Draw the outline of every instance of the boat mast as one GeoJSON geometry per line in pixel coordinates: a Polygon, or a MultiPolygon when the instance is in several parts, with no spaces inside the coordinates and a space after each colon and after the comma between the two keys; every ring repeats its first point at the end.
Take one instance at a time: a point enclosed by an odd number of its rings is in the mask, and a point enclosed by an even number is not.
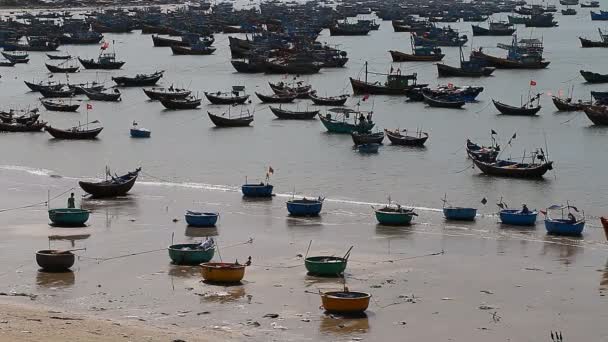
{"type": "Polygon", "coordinates": [[[368,63],[366,60],[365,65],[365,83],[369,82],[368,81],[368,63]]]}

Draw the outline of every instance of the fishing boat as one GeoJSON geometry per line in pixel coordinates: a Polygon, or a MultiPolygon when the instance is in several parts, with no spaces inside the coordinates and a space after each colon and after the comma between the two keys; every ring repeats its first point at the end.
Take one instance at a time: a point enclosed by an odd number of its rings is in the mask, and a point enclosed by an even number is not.
{"type": "Polygon", "coordinates": [[[184,265],[193,266],[208,262],[213,259],[215,251],[215,245],[208,246],[204,246],[204,244],[191,243],[189,244],[178,244],[170,245],[167,249],[172,263],[176,265],[184,265]]]}
{"type": "Polygon", "coordinates": [[[352,139],[355,145],[372,144],[382,144],[382,142],[384,138],[384,132],[368,133],[362,133],[354,131],[351,134],[352,139]]]}
{"type": "Polygon", "coordinates": [[[93,182],[79,181],[79,186],[86,192],[95,198],[104,198],[122,196],[128,193],[134,185],[142,168],[138,168],[133,171],[121,176],[112,176],[108,170],[106,170],[106,180],[99,182],[93,182]]]}
{"type": "Polygon", "coordinates": [[[499,216],[502,223],[505,224],[519,226],[535,226],[538,212],[535,210],[525,213],[518,209],[503,209],[499,211],[499,216]]]}
{"type": "Polygon", "coordinates": [[[441,49],[435,46],[416,46],[414,41],[414,37],[410,35],[410,41],[412,53],[410,54],[404,53],[399,51],[391,50],[389,52],[391,55],[393,62],[421,61],[440,61],[446,56],[443,54],[441,49]]]}
{"type": "Polygon", "coordinates": [[[342,275],[345,270],[347,266],[348,260],[353,247],[350,247],[349,249],[343,257],[329,256],[314,256],[305,258],[305,265],[306,269],[310,275],[321,276],[332,276],[334,277],[342,275]]]}
{"type": "Polygon", "coordinates": [[[479,61],[474,59],[467,61],[464,59],[464,55],[462,51],[462,47],[460,47],[460,67],[455,67],[449,66],[445,64],[440,63],[436,64],[438,72],[439,77],[476,77],[491,76],[495,69],[494,67],[485,66],[485,63],[479,61]]]}
{"type": "Polygon", "coordinates": [[[379,224],[393,226],[410,225],[412,220],[414,216],[418,216],[413,209],[405,208],[398,204],[391,204],[389,201],[389,204],[381,208],[377,209],[373,207],[375,214],[377,220],[379,224]]]}
{"type": "Polygon", "coordinates": [[[547,67],[551,63],[543,58],[543,53],[544,49],[542,41],[535,39],[522,39],[518,41],[515,34],[510,45],[499,43],[497,46],[508,51],[506,58],[495,57],[484,53],[481,49],[471,51],[471,59],[485,62],[486,66],[495,67],[501,69],[542,69],[547,67]]]}
{"type": "Polygon", "coordinates": [[[488,28],[485,28],[478,25],[472,25],[473,36],[511,36],[516,30],[511,23],[505,22],[490,22],[488,28]]]}
{"type": "Polygon", "coordinates": [[[262,60],[258,60],[251,57],[250,58],[241,60],[234,59],[230,61],[232,65],[237,72],[244,73],[261,73],[265,72],[266,68],[265,62],[262,60]]]}
{"type": "Polygon", "coordinates": [[[135,77],[127,76],[112,77],[112,80],[119,86],[127,87],[140,86],[153,86],[163,77],[164,71],[157,71],[151,74],[137,74],[135,77]]]}
{"type": "Polygon", "coordinates": [[[293,102],[296,98],[298,94],[285,93],[268,95],[264,95],[257,92],[255,92],[256,96],[264,103],[289,103],[293,102]]]}
{"type": "Polygon", "coordinates": [[[21,110],[11,109],[7,112],[3,111],[0,111],[0,121],[7,123],[11,123],[26,124],[35,122],[39,119],[40,115],[38,108],[33,108],[35,109],[31,109],[21,110]]]}
{"type": "Polygon", "coordinates": [[[363,313],[369,306],[371,294],[362,292],[353,292],[347,290],[343,291],[334,291],[321,293],[322,305],[325,310],[330,313],[351,315],[363,313]]]}
{"type": "Polygon", "coordinates": [[[417,75],[416,73],[409,75],[402,75],[399,69],[395,73],[391,72],[388,74],[379,74],[386,76],[386,82],[382,84],[378,82],[368,82],[368,64],[366,61],[365,66],[365,80],[360,80],[349,77],[354,94],[370,94],[393,95],[405,95],[410,90],[414,88],[422,88],[428,85],[424,84],[417,84],[417,75]]]}
{"type": "Polygon", "coordinates": [[[49,218],[54,226],[61,227],[80,227],[84,226],[86,222],[89,218],[90,212],[89,210],[74,208],[62,208],[60,209],[52,209],[48,210],[49,218]]]}
{"type": "Polygon", "coordinates": [[[216,50],[216,48],[208,46],[204,44],[194,44],[196,45],[184,46],[173,45],[170,47],[174,55],[209,55],[213,54],[216,50]]]}
{"type": "Polygon", "coordinates": [[[501,150],[499,145],[496,142],[492,134],[492,144],[489,146],[484,146],[474,143],[469,139],[467,139],[466,146],[467,155],[472,159],[480,160],[484,162],[492,163],[495,162],[501,150]]]}
{"type": "Polygon", "coordinates": [[[269,106],[270,110],[276,117],[280,119],[303,120],[310,120],[315,118],[319,114],[319,110],[309,111],[294,111],[283,109],[278,107],[269,106]]]}
{"type": "Polygon", "coordinates": [[[565,16],[576,15],[577,13],[576,9],[572,8],[561,9],[561,14],[565,16]]]}
{"type": "Polygon", "coordinates": [[[306,75],[318,73],[324,64],[323,62],[317,62],[314,57],[305,55],[295,55],[288,57],[267,59],[264,64],[264,72],[268,74],[281,74],[306,75]]]}
{"type": "Polygon", "coordinates": [[[216,263],[208,262],[200,264],[202,277],[206,282],[222,284],[239,284],[244,277],[246,266],[238,263],[216,263]]]}
{"type": "Polygon", "coordinates": [[[432,97],[424,93],[423,92],[424,102],[430,107],[445,108],[456,109],[460,109],[467,103],[463,100],[454,100],[442,97],[432,97]]]}
{"type": "Polygon", "coordinates": [[[245,111],[241,111],[240,115],[236,117],[231,116],[230,109],[227,113],[225,112],[219,115],[213,114],[208,111],[208,115],[213,124],[217,127],[244,127],[249,126],[253,122],[254,118],[253,114],[250,113],[248,109],[245,111]]]}
{"type": "Polygon", "coordinates": [[[132,126],[130,129],[130,136],[133,138],[149,138],[151,135],[151,131],[148,129],[139,127],[137,123],[137,122],[134,121],[132,126]]]}
{"type": "Polygon", "coordinates": [[[386,129],[384,131],[386,135],[393,145],[410,146],[423,146],[429,137],[428,133],[420,131],[417,131],[415,136],[407,135],[407,130],[402,130],[402,131],[398,128],[394,130],[390,130],[386,129]],[[402,134],[403,131],[406,134],[402,134]]]}
{"type": "Polygon", "coordinates": [[[245,184],[241,186],[241,190],[244,197],[261,198],[272,197],[273,185],[266,183],[261,182],[256,184],[245,184]]]}
{"type": "Polygon", "coordinates": [[[581,8],[599,8],[600,6],[600,5],[599,1],[588,1],[580,3],[581,8]]]}
{"type": "Polygon", "coordinates": [[[591,91],[591,95],[593,99],[595,99],[597,105],[607,105],[608,103],[608,91],[591,91]]]}
{"type": "Polygon", "coordinates": [[[55,128],[51,126],[47,126],[45,129],[50,135],[56,139],[76,140],[80,140],[95,139],[103,129],[103,127],[99,127],[90,129],[85,129],[81,125],[66,129],[61,129],[55,128]]]}
{"type": "Polygon", "coordinates": [[[275,94],[296,94],[296,98],[306,99],[309,98],[310,94],[315,92],[310,84],[305,84],[301,81],[299,81],[291,85],[281,82],[276,83],[268,82],[270,87],[275,94]]]}
{"type": "Polygon", "coordinates": [[[85,91],[97,92],[102,91],[105,89],[104,85],[99,83],[95,81],[91,82],[90,82],[75,84],[67,84],[70,88],[75,90],[75,94],[78,95],[85,95],[85,91]]]}
{"type": "Polygon", "coordinates": [[[428,32],[424,32],[424,34],[418,35],[417,32],[413,32],[412,34],[414,38],[414,44],[422,46],[444,46],[455,47],[465,45],[469,38],[465,35],[461,36],[457,30],[455,30],[449,26],[445,27],[439,27],[433,26],[428,32]]]}
{"type": "Polygon", "coordinates": [[[310,93],[308,96],[312,101],[315,105],[334,106],[343,106],[346,102],[349,96],[349,95],[345,94],[337,96],[329,97],[321,97],[316,95],[318,94],[314,93],[310,93]]]}
{"type": "Polygon", "coordinates": [[[552,96],[552,101],[553,103],[559,111],[583,111],[585,108],[593,105],[591,101],[585,101],[579,100],[575,102],[571,97],[565,98],[561,98],[556,96],[552,96]]]}
{"type": "Polygon", "coordinates": [[[362,133],[370,132],[376,124],[372,120],[372,112],[366,112],[350,109],[337,107],[328,110],[329,113],[323,115],[319,115],[319,118],[323,124],[330,133],[335,133],[350,134],[355,131],[362,133]],[[352,114],[353,122],[348,122],[349,118],[352,114]],[[333,112],[335,116],[331,116],[333,112]]]}
{"type": "Polygon", "coordinates": [[[292,199],[286,202],[287,210],[291,216],[318,216],[322,209],[324,199],[320,197],[317,199],[309,199],[305,198],[299,199],[292,199]]]}
{"type": "Polygon", "coordinates": [[[64,66],[63,64],[67,62],[64,62],[58,65],[54,65],[47,63],[45,63],[46,68],[52,73],[74,73],[78,71],[80,66],[76,65],[68,65],[64,66]]]}
{"type": "Polygon", "coordinates": [[[382,145],[378,143],[363,143],[365,144],[360,144],[355,146],[355,149],[360,153],[369,154],[373,154],[378,153],[380,145],[382,145]]]}
{"type": "Polygon", "coordinates": [[[64,98],[73,97],[75,94],[75,90],[67,86],[57,86],[59,87],[41,88],[38,90],[43,97],[48,98],[64,98]]]}
{"type": "Polygon", "coordinates": [[[152,100],[160,100],[161,98],[168,99],[183,99],[187,97],[191,94],[191,90],[177,88],[170,86],[169,88],[159,87],[155,87],[151,88],[143,89],[143,92],[152,100]]]}
{"type": "Polygon", "coordinates": [[[500,113],[504,115],[527,116],[535,116],[539,112],[542,107],[540,105],[540,98],[542,94],[538,94],[529,98],[528,101],[520,106],[519,107],[505,104],[496,100],[492,99],[492,101],[495,107],[500,113]],[[537,101],[536,105],[534,105],[533,101],[537,101]]]}
{"type": "Polygon", "coordinates": [[[608,83],[608,74],[601,74],[593,72],[588,71],[580,70],[580,75],[584,78],[586,82],[591,83],[608,83]]]}
{"type": "Polygon", "coordinates": [[[46,109],[50,111],[69,112],[76,112],[77,110],[80,106],[80,104],[65,103],[63,100],[58,100],[40,99],[40,100],[42,104],[46,109]]]}
{"type": "Polygon", "coordinates": [[[110,92],[103,88],[98,90],[93,90],[82,88],[81,91],[91,100],[99,101],[116,102],[121,100],[121,93],[118,89],[114,89],[114,90],[110,92]]]}
{"type": "Polygon", "coordinates": [[[447,202],[447,193],[442,200],[443,202],[443,208],[442,206],[444,216],[446,220],[463,221],[474,221],[477,213],[477,208],[460,207],[456,207],[451,205],[447,202]]]}
{"type": "Polygon", "coordinates": [[[104,36],[98,32],[90,31],[75,31],[77,32],[66,33],[58,37],[58,39],[61,44],[74,44],[78,45],[91,44],[98,44],[102,40],[104,36]]]}
{"type": "Polygon", "coordinates": [[[85,69],[91,69],[112,70],[119,69],[127,62],[117,60],[115,53],[100,53],[97,60],[91,59],[83,59],[78,57],[79,62],[82,64],[85,69]]]}
{"type": "Polygon", "coordinates": [[[235,86],[232,91],[228,92],[222,92],[220,91],[212,93],[206,92],[204,93],[207,99],[213,104],[220,104],[224,105],[231,104],[243,104],[249,99],[249,95],[240,90],[242,88],[239,86],[235,86]]]}
{"type": "Polygon", "coordinates": [[[525,27],[541,27],[546,28],[558,26],[558,22],[554,20],[553,13],[532,13],[530,17],[529,17],[524,21],[525,27]]]}
{"type": "Polygon", "coordinates": [[[47,127],[47,122],[43,121],[35,121],[31,122],[23,123],[12,122],[8,123],[4,122],[0,122],[0,132],[39,132],[43,129],[47,127]]]}
{"type": "Polygon", "coordinates": [[[183,98],[160,98],[159,101],[165,108],[173,110],[177,110],[196,109],[201,105],[202,99],[190,96],[183,98]]]}
{"type": "Polygon", "coordinates": [[[219,213],[215,212],[200,212],[187,210],[185,215],[185,219],[188,225],[195,227],[214,227],[217,222],[219,217],[219,213]]]}
{"type": "Polygon", "coordinates": [[[602,28],[598,28],[599,36],[600,34],[600,39],[599,41],[595,41],[585,38],[579,37],[579,39],[583,48],[604,47],[608,47],[608,35],[604,34],[601,29],[602,28]]]}
{"type": "Polygon", "coordinates": [[[585,225],[584,211],[581,217],[576,217],[571,210],[573,210],[578,213],[578,208],[568,205],[566,206],[554,205],[547,208],[543,211],[541,211],[545,216],[544,224],[548,233],[553,235],[570,236],[579,236],[581,235],[585,225]],[[553,210],[561,210],[561,218],[554,218],[550,217],[550,212],[553,210]],[[569,211],[566,219],[564,212],[565,210],[569,211]]]}
{"type": "Polygon", "coordinates": [[[69,272],[71,267],[75,264],[75,255],[71,251],[49,250],[40,250],[36,252],[36,260],[37,264],[41,267],[42,271],[47,272],[69,272]]]}
{"type": "Polygon", "coordinates": [[[52,54],[46,53],[47,57],[51,60],[67,60],[72,59],[72,56],[68,54],[52,54]]]}
{"type": "Polygon", "coordinates": [[[540,178],[548,171],[553,169],[553,162],[547,160],[542,151],[538,151],[531,154],[532,162],[530,163],[521,162],[510,160],[497,160],[494,162],[487,162],[475,159],[472,160],[475,166],[485,174],[499,176],[517,178],[540,178]]]}
{"type": "Polygon", "coordinates": [[[29,55],[27,52],[23,51],[3,51],[0,53],[4,56],[3,57],[10,61],[14,63],[24,64],[29,62],[29,55]]]}
{"type": "Polygon", "coordinates": [[[0,60],[0,67],[13,67],[16,63],[13,61],[6,59],[2,60],[0,60]]]}
{"type": "Polygon", "coordinates": [[[592,106],[588,106],[583,109],[589,120],[593,122],[593,124],[600,126],[604,126],[608,125],[608,110],[606,106],[601,106],[596,105],[592,106]]]}
{"type": "Polygon", "coordinates": [[[602,224],[604,231],[606,239],[608,240],[608,218],[604,217],[601,217],[600,220],[602,224]]]}
{"type": "Polygon", "coordinates": [[[367,35],[371,31],[371,27],[367,24],[358,22],[356,23],[350,23],[347,21],[342,22],[336,22],[329,27],[331,37],[332,36],[363,36],[367,35]]]}
{"type": "Polygon", "coordinates": [[[601,10],[598,12],[590,11],[591,19],[593,21],[604,21],[608,20],[608,11],[605,11],[601,10]]]}

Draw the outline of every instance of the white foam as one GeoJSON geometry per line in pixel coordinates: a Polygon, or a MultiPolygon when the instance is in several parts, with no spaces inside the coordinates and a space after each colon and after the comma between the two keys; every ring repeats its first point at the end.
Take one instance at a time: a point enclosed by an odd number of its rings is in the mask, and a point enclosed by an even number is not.
{"type": "Polygon", "coordinates": [[[49,176],[53,174],[53,171],[51,170],[40,168],[35,168],[23,166],[11,165],[0,165],[0,169],[4,170],[15,171],[21,171],[26,172],[33,175],[45,176],[49,176]]]}

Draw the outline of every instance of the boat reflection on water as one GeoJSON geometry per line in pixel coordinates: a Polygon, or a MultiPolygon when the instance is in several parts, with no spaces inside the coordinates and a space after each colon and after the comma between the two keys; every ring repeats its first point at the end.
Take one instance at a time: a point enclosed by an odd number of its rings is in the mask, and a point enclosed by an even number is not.
{"type": "Polygon", "coordinates": [[[286,221],[286,225],[290,228],[304,227],[308,229],[313,228],[320,228],[324,227],[321,216],[313,217],[299,217],[287,216],[286,221]]]}
{"type": "Polygon", "coordinates": [[[246,297],[248,302],[251,302],[252,296],[246,294],[245,287],[241,285],[237,286],[220,287],[218,286],[208,286],[203,289],[208,291],[198,290],[201,292],[197,292],[200,298],[200,303],[219,303],[221,304],[234,302],[242,299],[246,297]]]}
{"type": "Polygon", "coordinates": [[[169,265],[168,275],[171,277],[182,278],[200,278],[201,276],[200,271],[200,267],[198,266],[185,266],[169,265]]]}
{"type": "Polygon", "coordinates": [[[345,316],[330,314],[326,314],[321,317],[319,330],[321,334],[330,335],[354,335],[354,337],[359,334],[364,334],[368,333],[370,329],[368,313],[359,313],[361,314],[345,316]]]}
{"type": "Polygon", "coordinates": [[[219,235],[218,228],[216,227],[201,228],[199,227],[187,226],[185,230],[184,235],[191,238],[187,240],[190,241],[194,240],[194,238],[201,238],[208,237],[217,236],[219,235]]]}
{"type": "Polygon", "coordinates": [[[600,292],[603,292],[608,291],[608,261],[607,259],[606,264],[602,272],[602,275],[600,281],[600,292]]]}
{"type": "Polygon", "coordinates": [[[54,289],[59,289],[71,287],[75,284],[75,274],[73,271],[63,272],[48,272],[38,271],[36,275],[36,285],[41,288],[54,289]]]}
{"type": "Polygon", "coordinates": [[[384,237],[405,238],[409,238],[414,232],[413,226],[416,224],[412,224],[408,226],[393,226],[378,224],[376,224],[375,229],[375,234],[384,237]]]}
{"type": "Polygon", "coordinates": [[[555,258],[560,261],[565,265],[571,265],[575,260],[576,255],[583,251],[582,243],[584,238],[580,237],[556,237],[547,235],[544,239],[544,243],[540,254],[544,256],[547,255],[557,257],[555,258]]]}
{"type": "Polygon", "coordinates": [[[92,234],[68,234],[64,235],[62,234],[58,234],[56,235],[49,235],[48,237],[49,241],[69,241],[72,248],[76,247],[75,246],[75,242],[79,240],[84,240],[88,239],[91,235],[92,234]]]}

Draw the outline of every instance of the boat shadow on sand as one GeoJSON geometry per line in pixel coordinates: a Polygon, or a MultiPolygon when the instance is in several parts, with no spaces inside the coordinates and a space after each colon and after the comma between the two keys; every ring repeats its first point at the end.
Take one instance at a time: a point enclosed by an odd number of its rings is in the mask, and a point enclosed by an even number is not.
{"type": "Polygon", "coordinates": [[[187,238],[188,237],[193,239],[187,239],[190,241],[195,239],[192,238],[201,238],[214,236],[218,236],[219,232],[217,227],[204,227],[204,228],[192,226],[187,226],[185,230],[184,234],[187,238]]]}

